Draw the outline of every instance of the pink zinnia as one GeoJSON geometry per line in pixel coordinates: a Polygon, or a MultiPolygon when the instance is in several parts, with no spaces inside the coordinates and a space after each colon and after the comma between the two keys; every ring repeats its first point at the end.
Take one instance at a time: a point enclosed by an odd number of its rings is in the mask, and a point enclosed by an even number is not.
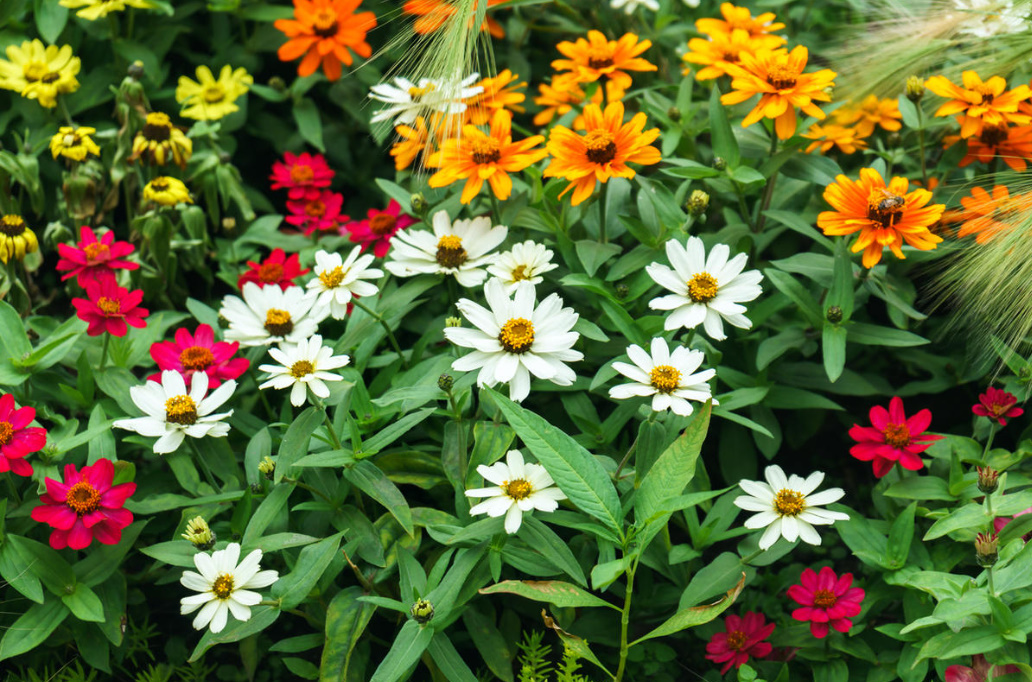
{"type": "Polygon", "coordinates": [[[244,283],[253,282],[262,287],[269,285],[278,285],[283,290],[296,285],[294,281],[297,277],[309,273],[310,269],[300,269],[298,253],[287,257],[282,249],[277,248],[264,260],[260,264],[252,261],[246,261],[250,269],[240,276],[238,280],[238,287],[242,290],[244,283]]]}
{"type": "Polygon", "coordinates": [[[853,579],[852,573],[846,573],[839,577],[830,567],[824,566],[818,574],[809,568],[803,570],[799,584],[790,586],[787,593],[789,597],[802,606],[793,611],[792,617],[797,620],[810,622],[811,633],[818,638],[824,638],[828,633],[829,625],[839,632],[847,632],[852,626],[851,618],[859,614],[865,594],[863,588],[851,587],[853,579]]]}
{"type": "Polygon", "coordinates": [[[318,154],[314,155],[304,152],[298,156],[286,151],[284,155],[284,163],[278,161],[274,162],[270,178],[272,182],[271,189],[288,189],[288,196],[290,200],[312,199],[319,198],[319,188],[329,187],[335,174],[328,166],[323,156],[318,154]]]}
{"type": "MultiPolygon", "coordinates": [[[[993,525],[995,533],[1000,533],[1004,528],[1018,516],[1026,515],[1032,512],[1032,506],[1030,508],[1017,512],[1013,518],[1009,517],[997,517],[993,519],[993,525]]],[[[1023,536],[1027,543],[1030,536],[1028,535],[1023,536]]]]}
{"type": "Polygon", "coordinates": [[[751,657],[759,659],[768,656],[772,650],[772,645],[764,640],[769,637],[775,628],[775,623],[766,624],[763,613],[747,612],[744,617],[733,615],[727,616],[724,622],[726,631],[715,633],[706,646],[706,658],[717,663],[726,663],[721,670],[721,674],[725,673],[733,666],[737,669],[751,657]]]}
{"type": "Polygon", "coordinates": [[[56,266],[57,271],[69,271],[60,278],[64,281],[74,276],[81,287],[85,288],[86,283],[106,279],[114,280],[115,272],[120,269],[134,270],[139,268],[139,264],[122,259],[134,251],[133,245],[127,242],[114,241],[114,232],[106,231],[99,239],[90,227],[83,225],[80,231],[80,240],[75,247],[60,243],[57,248],[61,257],[56,266]]]}
{"type": "Polygon", "coordinates": [[[989,386],[985,393],[979,395],[979,404],[973,406],[972,411],[975,415],[987,417],[998,422],[1000,426],[1006,426],[1006,419],[1020,417],[1025,410],[1016,406],[1017,398],[1008,392],[989,386]]]}
{"type": "Polygon", "coordinates": [[[923,409],[908,419],[904,411],[903,402],[900,397],[892,397],[888,410],[881,406],[872,407],[869,414],[872,427],[862,427],[855,424],[848,433],[857,443],[849,452],[860,461],[873,461],[874,475],[879,478],[885,476],[897,461],[907,470],[919,470],[925,465],[919,454],[927,450],[934,441],[941,440],[944,436],[923,433],[930,426],[932,415],[928,409],[923,409]]]}
{"type": "Polygon", "coordinates": [[[32,476],[34,467],[23,459],[28,454],[41,450],[46,445],[46,430],[41,427],[27,427],[35,419],[36,411],[31,407],[16,409],[13,395],[5,394],[0,397],[0,473],[9,471],[20,476],[32,476]]]}
{"type": "Polygon", "coordinates": [[[351,242],[361,244],[363,253],[372,245],[375,257],[382,258],[388,253],[391,238],[399,231],[417,222],[415,218],[401,213],[401,207],[399,203],[392,199],[385,210],[369,209],[365,220],[348,222],[341,230],[341,234],[347,234],[351,242]]]}
{"type": "MultiPolygon", "coordinates": [[[[179,328],[175,333],[175,341],[167,341],[157,342],[151,345],[150,352],[160,371],[173,370],[182,374],[188,387],[195,372],[202,371],[208,375],[210,388],[216,388],[224,381],[235,379],[242,375],[249,368],[250,362],[245,358],[233,358],[239,347],[239,342],[216,342],[212,328],[205,324],[200,324],[193,336],[186,328],[179,328]]],[[[149,381],[161,382],[161,371],[148,377],[149,381]]]]}
{"type": "Polygon", "coordinates": [[[285,219],[288,224],[298,227],[307,237],[316,231],[337,230],[341,224],[350,220],[349,216],[341,213],[343,201],[343,194],[323,190],[313,198],[309,197],[300,201],[287,201],[287,207],[290,213],[285,219]]]}
{"type": "MultiPolygon", "coordinates": [[[[987,682],[989,673],[991,667],[984,655],[976,654],[972,657],[972,667],[957,665],[950,665],[945,671],[945,682],[987,682]]],[[[1012,673],[1021,673],[1020,668],[1016,665],[997,665],[993,670],[993,678],[1012,673]]]]}
{"type": "Polygon", "coordinates": [[[50,525],[53,529],[48,543],[55,549],[83,549],[90,545],[94,538],[102,544],[116,545],[121,539],[121,530],[133,522],[133,513],[123,508],[124,502],[136,491],[136,483],[128,482],[113,486],[114,467],[110,460],[100,458],[93,466],[85,466],[78,472],[74,464],[65,465],[63,483],[47,477],[45,481],[47,492],[40,496],[42,505],[32,509],[31,515],[34,520],[50,525]]]}
{"type": "Polygon", "coordinates": [[[141,329],[146,326],[144,319],[148,314],[148,310],[138,307],[143,297],[143,290],[130,291],[125,288],[117,286],[113,279],[105,279],[98,282],[90,282],[85,286],[88,299],[75,298],[71,301],[80,318],[88,323],[87,335],[96,336],[106,332],[114,336],[121,337],[127,334],[127,324],[141,329]]]}

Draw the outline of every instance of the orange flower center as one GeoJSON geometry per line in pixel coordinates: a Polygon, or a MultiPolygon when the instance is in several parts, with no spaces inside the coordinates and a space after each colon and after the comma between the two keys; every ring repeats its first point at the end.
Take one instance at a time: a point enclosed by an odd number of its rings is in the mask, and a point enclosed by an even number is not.
{"type": "Polygon", "coordinates": [[[305,207],[305,214],[310,217],[316,218],[321,217],[325,214],[326,208],[325,204],[320,200],[315,200],[309,202],[305,207]]]}
{"type": "Polygon", "coordinates": [[[97,304],[98,309],[106,316],[114,316],[120,314],[120,301],[116,299],[113,299],[103,296],[98,299],[97,304]]]}
{"type": "Polygon", "coordinates": [[[264,328],[273,336],[285,336],[293,331],[294,325],[289,312],[280,309],[270,308],[267,312],[264,328]]]}
{"type": "Polygon", "coordinates": [[[896,448],[903,448],[911,443],[911,434],[906,424],[899,424],[891,423],[887,424],[883,432],[886,444],[896,448]]]}
{"type": "Polygon", "coordinates": [[[612,66],[614,62],[612,54],[607,48],[593,48],[588,51],[588,64],[591,69],[601,69],[612,66]]]}
{"type": "Polygon", "coordinates": [[[730,649],[739,650],[743,648],[747,641],[747,636],[744,631],[736,630],[729,633],[727,637],[727,644],[730,649]]]}
{"type": "Polygon", "coordinates": [[[868,199],[868,219],[879,223],[884,227],[892,227],[900,221],[906,201],[905,197],[893,193],[883,188],[879,188],[872,191],[868,199]]]}
{"type": "Polygon", "coordinates": [[[521,500],[526,498],[534,491],[531,483],[523,479],[517,479],[507,482],[502,486],[504,491],[507,496],[514,500],[521,500]]]}
{"type": "Polygon", "coordinates": [[[804,510],[806,505],[804,495],[796,491],[788,489],[782,489],[775,494],[773,504],[775,512],[782,516],[796,516],[804,510]]]}
{"type": "Polygon", "coordinates": [[[815,591],[814,602],[814,606],[821,608],[831,608],[837,603],[837,597],[834,592],[830,590],[823,589],[815,591]]]}
{"type": "Polygon", "coordinates": [[[0,446],[4,446],[8,444],[13,440],[14,430],[13,426],[10,422],[4,421],[0,421],[0,446]]]}
{"type": "Polygon", "coordinates": [[[88,481],[80,481],[72,486],[68,491],[66,499],[66,505],[80,516],[96,510],[100,507],[101,494],[88,481]]]}
{"type": "Polygon", "coordinates": [[[203,370],[215,363],[215,359],[213,354],[209,348],[198,346],[193,346],[185,349],[181,352],[179,360],[184,369],[189,370],[203,370]]]}
{"type": "Polygon", "coordinates": [[[280,282],[283,276],[283,268],[282,264],[276,263],[267,263],[261,265],[258,269],[258,278],[264,283],[276,283],[280,282]]]}
{"type": "Polygon", "coordinates": [[[500,145],[496,140],[490,137],[484,136],[471,141],[471,153],[472,159],[475,164],[482,165],[491,164],[497,162],[500,158],[500,145]]]}
{"type": "Polygon", "coordinates": [[[290,375],[295,378],[300,379],[307,375],[314,373],[314,367],[312,363],[306,360],[299,360],[291,365],[290,371],[290,375]]]}
{"type": "Polygon", "coordinates": [[[86,245],[83,249],[86,255],[88,261],[97,261],[102,258],[106,259],[108,257],[110,249],[107,245],[99,242],[96,242],[86,245]]]}
{"type": "Polygon", "coordinates": [[[314,172],[310,165],[294,165],[290,171],[290,177],[292,182],[300,184],[305,184],[311,182],[314,177],[314,172]]]}
{"type": "Polygon", "coordinates": [[[316,13],[313,19],[312,25],[315,34],[324,38],[328,38],[336,35],[338,31],[338,16],[331,8],[323,8],[316,13]]]}
{"type": "Polygon", "coordinates": [[[687,283],[688,294],[692,301],[698,303],[705,303],[715,298],[718,292],[718,284],[716,278],[706,272],[696,273],[687,283]]]}
{"type": "Polygon", "coordinates": [[[606,130],[595,129],[588,132],[585,137],[584,141],[586,148],[586,157],[590,162],[601,165],[610,162],[615,158],[617,150],[614,136],[606,130]]]}
{"type": "Polygon", "coordinates": [[[671,393],[678,388],[681,377],[681,372],[672,366],[666,365],[660,365],[653,368],[650,373],[650,381],[652,386],[662,393],[671,393]]]}
{"type": "Polygon", "coordinates": [[[791,88],[796,85],[798,74],[794,71],[783,65],[778,65],[773,67],[768,71],[767,82],[776,88],[780,90],[791,88]]]}
{"type": "Polygon", "coordinates": [[[337,266],[331,270],[324,271],[318,275],[319,280],[325,288],[330,289],[338,287],[344,279],[345,274],[341,266],[337,266]]]}
{"type": "Polygon", "coordinates": [[[197,419],[197,408],[195,403],[191,397],[187,395],[178,395],[167,399],[165,403],[166,413],[166,421],[170,423],[187,426],[195,424],[197,419]]]}
{"type": "Polygon", "coordinates": [[[221,573],[213,583],[211,590],[218,599],[225,600],[230,597],[234,589],[234,579],[232,575],[227,573],[221,573]]]}
{"type": "Polygon", "coordinates": [[[534,340],[534,328],[532,322],[524,318],[511,318],[503,326],[499,336],[499,340],[505,351],[512,353],[522,353],[528,351],[534,340]]]}
{"type": "Polygon", "coordinates": [[[21,235],[27,229],[24,220],[18,215],[9,214],[0,217],[0,233],[7,236],[14,237],[21,235]]]}
{"type": "Polygon", "coordinates": [[[369,225],[370,231],[377,235],[382,235],[389,234],[394,231],[397,222],[395,217],[386,213],[382,213],[374,216],[369,220],[369,225]]]}
{"type": "Polygon", "coordinates": [[[442,267],[451,268],[457,268],[467,261],[468,257],[466,250],[463,248],[461,237],[454,235],[445,235],[439,239],[436,255],[436,260],[442,267]]]}

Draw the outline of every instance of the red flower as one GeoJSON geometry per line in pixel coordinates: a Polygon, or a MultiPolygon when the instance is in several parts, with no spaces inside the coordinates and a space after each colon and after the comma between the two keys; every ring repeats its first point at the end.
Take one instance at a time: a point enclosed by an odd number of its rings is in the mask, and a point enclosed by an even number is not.
{"type": "MultiPolygon", "coordinates": [[[[249,368],[250,362],[245,358],[231,358],[239,348],[239,343],[216,342],[212,328],[208,325],[200,324],[192,337],[186,328],[179,328],[175,333],[175,341],[157,342],[151,345],[150,352],[160,371],[171,370],[180,372],[189,387],[194,372],[203,371],[209,376],[209,388],[216,388],[224,381],[238,378],[249,368]]],[[[149,381],[161,382],[161,371],[148,377],[149,381]]]]}
{"type": "Polygon", "coordinates": [[[716,632],[706,646],[706,658],[717,663],[725,663],[720,674],[726,673],[733,665],[736,669],[749,660],[750,656],[757,658],[764,658],[772,652],[772,645],[764,640],[769,637],[775,628],[775,623],[766,624],[764,614],[748,611],[744,617],[729,615],[724,622],[726,632],[716,632]]]}
{"type": "Polygon", "coordinates": [[[400,214],[401,206],[393,198],[385,210],[372,209],[368,211],[366,220],[348,222],[342,230],[340,234],[347,234],[351,242],[361,243],[363,253],[372,245],[375,257],[382,258],[388,253],[390,241],[395,233],[419,221],[410,216],[400,214]]]}
{"type": "Polygon", "coordinates": [[[343,194],[323,190],[313,198],[307,198],[302,201],[287,201],[287,207],[291,214],[286,217],[286,223],[299,227],[307,237],[316,231],[337,230],[340,224],[350,220],[349,216],[342,214],[343,194]]]}
{"type": "Polygon", "coordinates": [[[121,337],[127,335],[127,324],[139,328],[147,326],[143,319],[148,315],[148,310],[138,307],[143,297],[143,290],[130,291],[117,285],[113,279],[103,279],[96,282],[88,282],[85,287],[88,299],[75,298],[71,301],[80,318],[88,323],[87,335],[96,336],[106,332],[114,336],[121,337]]]}
{"type": "MultiPolygon", "coordinates": [[[[1005,517],[997,517],[993,519],[993,525],[995,533],[1000,533],[1002,529],[1017,517],[1026,514],[1032,513],[1032,506],[1030,508],[1017,512],[1013,518],[1005,517]]],[[[1023,536],[1026,542],[1032,537],[1032,534],[1023,536]]]]}
{"type": "Polygon", "coordinates": [[[288,196],[290,200],[317,199],[320,193],[319,188],[329,187],[335,174],[328,166],[323,156],[318,154],[314,155],[305,152],[297,156],[287,151],[284,155],[285,164],[279,161],[274,162],[270,178],[272,182],[271,189],[288,189],[288,196]]]}
{"type": "Polygon", "coordinates": [[[250,269],[238,278],[238,287],[242,290],[244,283],[253,282],[262,287],[272,284],[277,284],[284,290],[295,285],[294,279],[309,272],[309,269],[301,269],[299,263],[299,256],[295,253],[288,258],[283,250],[276,248],[261,264],[250,261],[246,262],[250,269]]]}
{"type": "Polygon", "coordinates": [[[1017,398],[1008,392],[989,386],[985,393],[978,396],[980,404],[972,406],[972,411],[976,415],[990,418],[997,421],[1002,426],[1006,426],[1006,419],[1019,417],[1024,413],[1024,409],[1016,407],[1017,398]]]}
{"type": "Polygon", "coordinates": [[[848,433],[857,443],[849,452],[860,461],[873,461],[874,475],[879,478],[885,476],[897,461],[907,470],[920,470],[924,464],[919,455],[930,447],[932,443],[945,437],[923,433],[931,424],[931,412],[925,408],[908,419],[905,414],[902,400],[898,397],[892,397],[888,410],[881,406],[872,407],[869,414],[872,426],[864,427],[854,424],[848,433]]]}
{"type": "Polygon", "coordinates": [[[134,251],[133,245],[127,242],[114,242],[114,232],[108,230],[98,239],[92,228],[83,225],[80,232],[80,240],[75,247],[60,243],[57,248],[61,257],[56,267],[58,271],[69,271],[60,278],[64,281],[74,276],[81,287],[85,288],[87,282],[109,279],[114,280],[114,271],[121,269],[134,270],[139,268],[139,264],[121,259],[134,251]]]}
{"type": "Polygon", "coordinates": [[[42,506],[33,508],[31,515],[34,520],[47,524],[54,528],[49,540],[51,547],[58,550],[67,547],[77,550],[87,548],[95,537],[101,544],[117,544],[121,539],[121,530],[133,522],[133,513],[123,508],[125,501],[136,491],[136,484],[131,482],[112,486],[114,471],[112,461],[100,458],[93,466],[85,466],[78,472],[73,464],[65,465],[64,484],[48,477],[44,480],[47,490],[41,497],[42,506]]]}
{"type": "Polygon", "coordinates": [[[13,395],[5,394],[0,397],[0,472],[10,471],[19,476],[31,476],[34,468],[22,458],[29,454],[41,450],[46,444],[46,430],[41,427],[26,428],[35,419],[36,411],[31,407],[16,409],[13,395]]]}
{"type": "MultiPolygon", "coordinates": [[[[945,682],[987,682],[990,665],[984,656],[976,653],[972,658],[972,667],[957,665],[951,665],[945,671],[945,682]]],[[[1021,673],[1020,667],[1014,665],[997,665],[993,670],[993,678],[1012,673],[1021,673]]]]}
{"type": "Polygon", "coordinates": [[[824,566],[817,574],[810,568],[804,569],[801,575],[800,583],[789,587],[788,596],[802,606],[793,611],[792,618],[801,621],[810,621],[811,632],[815,638],[824,638],[828,633],[829,625],[839,632],[847,632],[852,626],[851,618],[859,614],[865,594],[863,589],[851,586],[854,578],[850,572],[838,577],[830,567],[824,566]]]}

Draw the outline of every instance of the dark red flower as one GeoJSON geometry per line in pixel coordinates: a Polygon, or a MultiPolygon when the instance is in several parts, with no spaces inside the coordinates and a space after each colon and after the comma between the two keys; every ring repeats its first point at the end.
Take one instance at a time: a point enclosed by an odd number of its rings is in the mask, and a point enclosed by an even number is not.
{"type": "Polygon", "coordinates": [[[9,471],[20,476],[31,476],[34,468],[23,458],[28,454],[41,450],[46,444],[46,430],[41,427],[27,427],[35,419],[36,411],[31,407],[16,409],[13,395],[5,394],[0,397],[0,473],[9,471]]]}
{"type": "Polygon", "coordinates": [[[987,417],[998,422],[1000,426],[1006,426],[1006,419],[1020,417],[1025,410],[1016,406],[1017,398],[1008,392],[989,386],[985,393],[979,395],[979,404],[973,406],[972,410],[975,415],[987,417]]]}
{"type": "Polygon", "coordinates": [[[143,297],[143,290],[130,291],[117,285],[113,279],[90,282],[85,287],[88,299],[75,298],[71,301],[80,318],[88,323],[87,335],[96,336],[106,332],[114,336],[121,337],[126,335],[129,325],[139,328],[147,326],[144,319],[149,313],[147,309],[138,307],[143,297]]]}
{"type": "Polygon", "coordinates": [[[124,502],[136,491],[136,483],[128,482],[113,486],[114,467],[110,460],[100,458],[94,465],[82,467],[78,472],[72,463],[65,466],[63,483],[47,477],[45,483],[47,490],[41,497],[42,506],[33,508],[31,515],[34,520],[50,525],[54,529],[48,542],[55,549],[83,549],[90,545],[94,538],[103,544],[117,544],[121,539],[121,530],[133,522],[133,513],[123,508],[124,502]]]}
{"type": "MultiPolygon", "coordinates": [[[[250,367],[250,362],[245,358],[233,358],[239,347],[239,343],[216,342],[212,328],[208,325],[200,324],[193,336],[185,327],[175,331],[175,341],[167,341],[157,342],[151,345],[150,352],[160,371],[173,370],[183,375],[185,381],[188,387],[195,372],[202,371],[209,376],[209,388],[216,388],[224,381],[235,379],[242,375],[250,367]]],[[[161,383],[161,371],[149,376],[147,380],[161,383]]]]}
{"type": "Polygon", "coordinates": [[[717,663],[724,663],[720,674],[725,673],[733,666],[737,669],[751,657],[759,659],[771,654],[772,645],[764,640],[768,638],[776,627],[774,623],[767,624],[763,613],[747,612],[744,617],[729,615],[724,619],[725,631],[715,633],[706,646],[706,658],[717,663]]]}
{"type": "Polygon", "coordinates": [[[830,567],[824,566],[817,574],[811,568],[804,569],[801,575],[800,583],[789,587],[788,596],[802,606],[793,611],[792,617],[798,621],[810,622],[811,633],[818,638],[824,638],[828,633],[829,625],[839,632],[847,632],[852,626],[851,618],[859,614],[865,594],[863,589],[851,586],[854,578],[850,572],[838,577],[830,567]]]}
{"type": "Polygon", "coordinates": [[[250,269],[240,276],[238,280],[238,287],[242,290],[244,283],[253,282],[262,287],[273,284],[278,285],[284,290],[295,285],[294,279],[309,272],[309,269],[301,269],[298,254],[293,254],[288,258],[283,250],[276,248],[261,264],[251,261],[246,262],[250,269]]]}
{"type": "Polygon", "coordinates": [[[350,220],[349,216],[341,213],[343,202],[343,194],[323,190],[313,198],[309,197],[299,201],[287,201],[287,207],[291,214],[284,219],[288,224],[298,227],[307,237],[316,231],[338,230],[340,225],[350,220]]]}
{"type": "Polygon", "coordinates": [[[314,199],[319,197],[319,188],[329,187],[335,174],[328,166],[323,155],[313,155],[305,152],[297,156],[287,151],[284,155],[284,162],[274,162],[270,178],[272,182],[271,189],[288,189],[288,196],[291,200],[314,199]]]}
{"type": "Polygon", "coordinates": [[[341,234],[349,236],[350,241],[361,244],[363,253],[372,245],[376,258],[382,258],[388,253],[390,241],[394,234],[417,222],[415,218],[401,213],[401,207],[399,203],[392,199],[385,210],[369,209],[366,220],[349,222],[341,230],[341,234]]]}
{"type": "Polygon", "coordinates": [[[74,246],[59,244],[57,248],[61,257],[56,266],[57,271],[68,271],[62,277],[62,282],[74,276],[81,287],[85,288],[87,282],[96,281],[103,279],[114,279],[116,271],[120,269],[134,270],[139,268],[139,264],[122,259],[134,251],[133,245],[127,242],[114,241],[114,232],[106,231],[99,239],[91,228],[83,225],[80,231],[80,241],[74,246]]]}
{"type": "MultiPolygon", "coordinates": [[[[990,664],[982,654],[977,654],[972,657],[972,667],[957,665],[951,665],[945,671],[945,682],[987,682],[990,668],[990,664]]],[[[1015,665],[997,665],[993,670],[993,678],[1012,673],[1021,673],[1020,668],[1015,665]]]]}
{"type": "Polygon", "coordinates": [[[934,441],[941,440],[944,436],[923,433],[930,426],[932,415],[928,409],[923,409],[908,419],[905,414],[901,397],[892,397],[888,410],[881,406],[872,407],[869,414],[872,427],[862,427],[855,424],[848,433],[857,443],[849,452],[860,461],[873,461],[874,475],[879,478],[885,476],[897,461],[907,470],[919,470],[925,465],[919,454],[928,449],[934,441]]]}

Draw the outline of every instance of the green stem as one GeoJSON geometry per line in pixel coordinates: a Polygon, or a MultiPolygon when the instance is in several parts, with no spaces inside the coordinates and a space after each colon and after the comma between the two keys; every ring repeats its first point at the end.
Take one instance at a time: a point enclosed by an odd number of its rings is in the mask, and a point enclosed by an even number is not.
{"type": "Polygon", "coordinates": [[[614,682],[621,682],[624,674],[629,650],[628,643],[628,630],[635,572],[637,567],[637,562],[635,559],[627,571],[627,582],[625,592],[625,599],[621,614],[621,630],[619,663],[617,672],[614,678],[614,682]]]}
{"type": "Polygon", "coordinates": [[[216,494],[220,492],[221,488],[216,481],[212,472],[205,459],[201,454],[196,444],[189,438],[186,440],[190,441],[190,448],[206,480],[216,494]]]}
{"type": "Polygon", "coordinates": [[[298,487],[306,490],[320,497],[329,503],[336,509],[336,504],[334,500],[327,496],[326,494],[312,486],[300,480],[284,476],[282,480],[289,483],[293,483],[298,487]]]}
{"type": "Polygon", "coordinates": [[[981,460],[983,464],[985,464],[994,438],[996,427],[996,421],[990,421],[990,430],[986,441],[981,460]]]}
{"type": "Polygon", "coordinates": [[[922,185],[924,189],[928,190],[928,180],[926,166],[925,138],[923,120],[923,110],[918,102],[915,106],[917,110],[917,115],[919,124],[918,135],[922,180],[922,185]]]}
{"type": "Polygon", "coordinates": [[[618,482],[621,472],[635,450],[638,442],[637,436],[620,462],[616,471],[613,475],[613,480],[618,482]]]}
{"type": "Polygon", "coordinates": [[[996,596],[993,574],[993,567],[986,567],[987,575],[987,579],[990,596],[996,596]]]}
{"type": "Polygon", "coordinates": [[[600,211],[599,238],[600,243],[604,244],[608,242],[607,231],[607,213],[606,209],[608,201],[609,184],[607,181],[603,186],[602,192],[600,196],[599,213],[600,211]]]}
{"type": "Polygon", "coordinates": [[[329,416],[326,407],[321,400],[313,396],[313,403],[323,412],[325,424],[335,448],[338,450],[343,450],[344,448],[329,416]]]}
{"type": "Polygon", "coordinates": [[[757,549],[745,557],[741,558],[740,562],[744,565],[750,565],[750,562],[766,550],[761,549],[757,549]]]}
{"type": "Polygon", "coordinates": [[[74,127],[74,123],[69,111],[66,103],[64,98],[58,95],[57,99],[61,112],[68,126],[74,127]]]}
{"type": "Polygon", "coordinates": [[[11,493],[11,497],[15,500],[16,504],[20,505],[22,501],[21,497],[16,487],[13,479],[13,475],[9,472],[5,472],[5,477],[6,481],[11,493]]]}
{"type": "Polygon", "coordinates": [[[492,218],[495,222],[500,223],[501,219],[501,211],[499,202],[493,191],[489,189],[489,193],[490,201],[492,209],[492,218]]]}
{"type": "Polygon", "coordinates": [[[106,332],[103,339],[101,358],[98,366],[98,370],[103,370],[105,367],[108,355],[108,351],[111,334],[106,332]]]}
{"type": "MultiPolygon", "coordinates": [[[[774,171],[768,180],[765,189],[762,201],[758,206],[757,214],[754,221],[755,226],[754,232],[758,233],[762,232],[766,219],[765,212],[769,207],[772,197],[778,173],[774,171]]],[[[779,140],[775,129],[771,130],[771,143],[769,153],[769,158],[773,158],[776,153],[779,140]]]]}
{"type": "Polygon", "coordinates": [[[390,327],[386,321],[382,316],[365,305],[355,298],[352,301],[354,305],[376,319],[384,329],[391,345],[401,360],[405,369],[409,368],[408,363],[390,327]]]}

